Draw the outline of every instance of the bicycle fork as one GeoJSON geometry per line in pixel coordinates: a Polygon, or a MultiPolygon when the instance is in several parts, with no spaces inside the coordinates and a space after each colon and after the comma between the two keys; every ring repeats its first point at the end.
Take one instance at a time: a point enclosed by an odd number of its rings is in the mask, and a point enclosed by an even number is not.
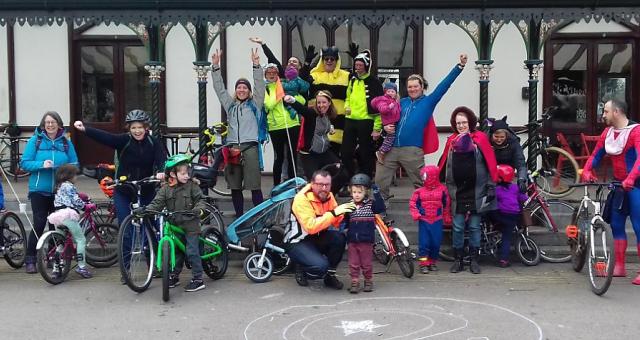
{"type": "Polygon", "coordinates": [[[162,263],[163,253],[162,247],[165,242],[169,242],[170,256],[170,271],[173,271],[175,267],[176,262],[175,255],[175,245],[174,240],[168,237],[163,237],[160,241],[158,245],[158,256],[156,262],[156,266],[158,271],[162,271],[162,263]]]}

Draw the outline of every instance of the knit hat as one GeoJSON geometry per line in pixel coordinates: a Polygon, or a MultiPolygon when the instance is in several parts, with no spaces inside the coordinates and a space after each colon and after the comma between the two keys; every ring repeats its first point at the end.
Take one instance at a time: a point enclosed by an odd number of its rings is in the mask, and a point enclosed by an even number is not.
{"type": "Polygon", "coordinates": [[[466,153],[474,151],[474,145],[472,141],[471,137],[469,133],[464,133],[455,137],[454,141],[453,142],[453,151],[457,153],[466,153]]]}
{"type": "Polygon", "coordinates": [[[248,79],[244,78],[240,78],[236,81],[234,89],[237,89],[238,85],[243,84],[247,86],[250,92],[251,90],[252,92],[252,88],[251,84],[248,79]]]}
{"type": "Polygon", "coordinates": [[[391,89],[397,92],[397,85],[394,83],[389,81],[389,82],[384,83],[383,91],[384,90],[385,91],[389,89],[391,89]]]}
{"type": "Polygon", "coordinates": [[[354,66],[356,61],[360,61],[364,63],[366,71],[367,72],[371,71],[370,70],[371,62],[371,52],[368,50],[364,50],[358,54],[354,59],[354,66]]]}
{"type": "Polygon", "coordinates": [[[500,130],[510,130],[510,128],[507,122],[507,116],[505,116],[501,119],[488,119],[489,127],[489,131],[492,135],[495,131],[500,130]]]}
{"type": "Polygon", "coordinates": [[[284,75],[285,73],[285,78],[288,80],[292,80],[298,77],[298,69],[293,66],[288,66],[285,70],[284,75]]]}

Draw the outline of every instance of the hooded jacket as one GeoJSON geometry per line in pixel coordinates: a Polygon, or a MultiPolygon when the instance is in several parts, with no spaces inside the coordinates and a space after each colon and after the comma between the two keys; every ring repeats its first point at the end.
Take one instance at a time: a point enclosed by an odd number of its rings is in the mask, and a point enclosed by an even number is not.
{"type": "Polygon", "coordinates": [[[31,172],[29,180],[29,192],[35,192],[53,195],[55,192],[55,172],[61,165],[68,164],[72,164],[78,166],[78,158],[74,147],[70,140],[65,136],[65,129],[60,129],[54,140],[50,139],[46,133],[39,127],[37,127],[32,137],[28,140],[19,165],[25,170],[31,172]],[[44,168],[43,164],[45,160],[49,160],[53,161],[53,168],[44,168]],[[40,138],[40,145],[36,146],[40,138]]]}
{"type": "Polygon", "coordinates": [[[344,215],[335,216],[332,212],[338,205],[332,193],[329,192],[329,199],[325,202],[320,201],[315,195],[311,189],[311,184],[307,184],[294,198],[292,205],[292,218],[285,231],[284,243],[297,243],[304,239],[307,235],[320,233],[332,226],[338,227],[343,219],[344,215]]]}
{"type": "Polygon", "coordinates": [[[196,216],[183,216],[175,215],[168,221],[173,224],[180,227],[188,233],[200,232],[200,220],[199,215],[205,208],[202,198],[202,191],[199,186],[193,180],[189,180],[186,184],[178,183],[173,184],[165,183],[158,191],[155,197],[152,201],[146,208],[150,210],[160,211],[166,208],[170,212],[190,210],[196,213],[196,216]]]}
{"type": "MultiPolygon", "coordinates": [[[[372,99],[383,94],[381,82],[375,77],[370,75],[371,66],[370,62],[365,73],[359,76],[355,70],[355,61],[350,77],[346,93],[345,108],[349,108],[352,112],[345,118],[355,120],[374,119],[374,130],[379,131],[382,126],[379,115],[379,111],[371,104],[372,99]]],[[[362,53],[368,53],[367,49],[362,53]]]]}
{"type": "Polygon", "coordinates": [[[422,187],[415,190],[410,200],[409,207],[411,215],[414,221],[424,221],[431,224],[443,219],[444,216],[450,217],[451,202],[447,189],[439,180],[439,169],[437,166],[427,165],[421,171],[421,175],[424,182],[422,187]]]}
{"type": "Polygon", "coordinates": [[[520,144],[520,140],[510,128],[506,121],[506,117],[499,120],[494,120],[489,130],[491,135],[497,130],[506,130],[507,132],[505,142],[501,145],[496,145],[491,138],[491,144],[495,153],[497,164],[507,164],[517,170],[518,180],[521,181],[526,181],[528,177],[528,173],[525,159],[522,148],[520,144]]]}
{"type": "MultiPolygon", "coordinates": [[[[271,82],[266,85],[266,89],[264,103],[265,112],[267,113],[267,122],[269,131],[281,130],[287,128],[295,127],[300,125],[297,115],[291,116],[290,112],[286,109],[282,98],[278,98],[277,89],[279,82],[271,82]]],[[[282,84],[283,88],[284,84],[282,84]]]]}

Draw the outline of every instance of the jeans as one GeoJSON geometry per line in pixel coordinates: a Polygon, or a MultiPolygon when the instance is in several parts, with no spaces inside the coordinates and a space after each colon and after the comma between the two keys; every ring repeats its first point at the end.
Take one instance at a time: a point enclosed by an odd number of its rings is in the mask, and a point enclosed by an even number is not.
{"type": "Polygon", "coordinates": [[[436,261],[439,257],[439,254],[442,237],[442,229],[443,221],[441,219],[431,224],[425,221],[419,221],[419,232],[418,236],[419,242],[418,253],[419,257],[427,257],[436,261]]]}
{"type": "Polygon", "coordinates": [[[456,249],[464,249],[464,232],[466,226],[469,230],[469,243],[470,247],[478,248],[480,247],[481,231],[480,229],[481,215],[476,213],[470,213],[468,220],[465,224],[465,214],[455,214],[453,217],[453,247],[456,249]]]}
{"type": "Polygon", "coordinates": [[[332,230],[326,230],[314,235],[309,235],[303,240],[297,243],[291,244],[287,253],[293,262],[300,265],[309,278],[316,279],[323,278],[329,269],[335,270],[342,258],[344,253],[346,242],[346,236],[338,231],[332,230]]]}
{"type": "Polygon", "coordinates": [[[501,240],[501,247],[498,259],[508,261],[510,252],[512,237],[513,239],[513,231],[517,224],[521,214],[514,214],[504,213],[497,211],[495,211],[490,214],[491,219],[497,226],[501,228],[502,237],[501,240]]]}
{"type": "MultiPolygon", "coordinates": [[[[29,195],[33,216],[33,230],[29,233],[26,256],[35,257],[36,253],[37,240],[36,236],[41,237],[44,231],[44,229],[47,223],[47,216],[54,211],[54,194],[48,195],[35,192],[31,192],[29,195]]],[[[53,229],[53,226],[49,227],[53,229]]],[[[27,263],[33,263],[32,261],[27,263]]]]}
{"type": "MultiPolygon", "coordinates": [[[[113,198],[114,198],[114,203],[116,214],[120,227],[123,228],[122,223],[131,212],[132,195],[127,191],[123,192],[119,190],[115,190],[113,198]]],[[[122,252],[123,256],[123,263],[125,268],[129,268],[133,232],[134,228],[127,228],[123,236],[122,252]]],[[[155,191],[151,190],[146,191],[142,190],[140,199],[143,206],[149,204],[155,196],[155,191]]],[[[142,234],[136,237],[143,246],[147,245],[146,235],[144,232],[144,225],[143,228],[140,230],[142,234]]],[[[152,231],[151,237],[155,240],[155,236],[152,231]]],[[[154,241],[152,241],[153,247],[157,246],[154,241]]],[[[149,226],[151,230],[153,230],[153,226],[149,226]]]]}
{"type": "MultiPolygon", "coordinates": [[[[199,238],[199,233],[189,233],[185,235],[186,241],[186,256],[191,264],[192,274],[193,279],[199,280],[202,279],[203,269],[202,262],[200,257],[199,238]]],[[[181,273],[184,263],[185,255],[180,251],[176,248],[176,265],[174,269],[173,274],[177,276],[181,273]]]]}

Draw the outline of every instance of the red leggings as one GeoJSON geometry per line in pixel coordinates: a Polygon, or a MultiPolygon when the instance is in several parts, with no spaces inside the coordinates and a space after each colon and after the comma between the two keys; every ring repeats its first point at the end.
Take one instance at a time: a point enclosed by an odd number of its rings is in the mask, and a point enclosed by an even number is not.
{"type": "Polygon", "coordinates": [[[358,281],[361,270],[365,280],[370,281],[372,278],[372,267],[373,247],[373,243],[348,243],[348,262],[352,281],[358,281]]]}

